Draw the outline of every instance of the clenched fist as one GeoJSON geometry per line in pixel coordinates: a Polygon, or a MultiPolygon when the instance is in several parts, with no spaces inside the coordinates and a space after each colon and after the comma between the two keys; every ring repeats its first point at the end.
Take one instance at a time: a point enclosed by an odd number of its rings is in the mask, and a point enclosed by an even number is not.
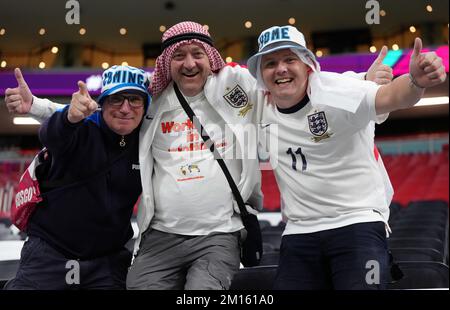
{"type": "Polygon", "coordinates": [[[79,91],[75,92],[72,96],[71,103],[68,112],[68,119],[70,123],[78,123],[92,114],[97,110],[98,105],[90,96],[85,83],[79,80],[78,83],[79,91]]]}

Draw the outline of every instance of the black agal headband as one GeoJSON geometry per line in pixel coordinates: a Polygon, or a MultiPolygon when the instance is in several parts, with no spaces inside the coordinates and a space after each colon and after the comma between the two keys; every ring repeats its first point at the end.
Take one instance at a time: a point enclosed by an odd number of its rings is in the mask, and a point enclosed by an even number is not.
{"type": "Polygon", "coordinates": [[[206,35],[199,33],[182,33],[184,34],[177,35],[169,38],[163,42],[162,43],[161,47],[161,51],[163,51],[168,47],[172,45],[181,41],[196,39],[206,43],[211,46],[213,47],[213,42],[212,38],[206,35]]]}

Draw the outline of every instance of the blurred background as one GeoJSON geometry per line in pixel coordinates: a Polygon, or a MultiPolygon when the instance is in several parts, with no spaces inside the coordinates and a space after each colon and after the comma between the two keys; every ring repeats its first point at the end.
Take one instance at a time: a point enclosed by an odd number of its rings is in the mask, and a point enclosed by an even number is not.
{"type": "MultiPolygon", "coordinates": [[[[242,64],[257,50],[257,37],[261,31],[274,25],[294,25],[305,34],[308,47],[314,52],[324,71],[342,72],[351,70],[358,72],[366,71],[384,45],[388,46],[389,52],[384,62],[393,68],[396,77],[408,71],[409,58],[415,37],[422,37],[425,51],[435,51],[444,61],[448,74],[449,42],[449,0],[382,0],[376,1],[354,0],[185,0],[119,1],[81,0],[77,1],[51,0],[30,1],[0,0],[0,239],[24,239],[10,226],[9,211],[19,177],[41,146],[37,136],[39,124],[33,124],[32,120],[8,113],[4,103],[5,88],[17,86],[13,73],[14,67],[20,67],[33,93],[62,103],[69,103],[71,95],[77,88],[76,81],[85,80],[92,95],[99,94],[102,71],[115,64],[127,64],[151,71],[160,52],[160,39],[165,30],[180,21],[192,20],[204,25],[214,38],[216,46],[226,61],[242,64]],[[76,6],[79,5],[79,23],[67,23],[67,16],[76,22],[76,6]],[[367,23],[368,15],[373,20],[380,23],[367,23]]],[[[376,143],[384,161],[395,190],[391,219],[409,209],[408,205],[420,202],[437,202],[445,206],[444,222],[445,239],[441,240],[439,262],[448,264],[448,202],[449,196],[448,169],[448,78],[444,84],[426,91],[424,99],[414,108],[393,113],[386,122],[376,128],[376,143]]],[[[280,220],[280,197],[272,172],[266,169],[263,173],[263,189],[265,196],[265,213],[260,215],[261,221],[271,227],[278,227],[280,220]]],[[[276,242],[269,252],[278,250],[276,242]]],[[[274,234],[278,238],[282,232],[278,231],[274,234]]]]}

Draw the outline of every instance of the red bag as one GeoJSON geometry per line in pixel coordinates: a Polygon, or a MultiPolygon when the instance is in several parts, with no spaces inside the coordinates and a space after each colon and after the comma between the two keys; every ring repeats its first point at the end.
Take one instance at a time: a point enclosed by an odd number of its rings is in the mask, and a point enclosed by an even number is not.
{"type": "Polygon", "coordinates": [[[11,219],[13,224],[22,231],[26,230],[29,218],[35,209],[38,203],[44,199],[41,196],[38,179],[36,173],[36,168],[41,165],[47,160],[48,154],[45,148],[36,155],[31,163],[20,178],[19,184],[16,193],[15,198],[12,202],[11,211],[11,219]]]}

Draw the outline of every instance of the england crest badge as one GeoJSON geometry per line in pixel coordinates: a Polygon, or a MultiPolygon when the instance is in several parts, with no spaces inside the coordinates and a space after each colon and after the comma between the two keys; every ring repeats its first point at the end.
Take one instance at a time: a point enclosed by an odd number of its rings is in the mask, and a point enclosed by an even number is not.
{"type": "Polygon", "coordinates": [[[314,142],[318,142],[321,140],[328,138],[333,134],[331,133],[327,133],[328,127],[328,123],[325,114],[325,112],[321,111],[307,116],[308,118],[308,123],[310,131],[310,132],[315,136],[311,138],[314,142]]]}
{"type": "Polygon", "coordinates": [[[234,108],[241,108],[245,107],[248,103],[248,97],[247,95],[242,88],[238,85],[237,84],[234,88],[229,91],[224,95],[224,99],[234,108]]]}

